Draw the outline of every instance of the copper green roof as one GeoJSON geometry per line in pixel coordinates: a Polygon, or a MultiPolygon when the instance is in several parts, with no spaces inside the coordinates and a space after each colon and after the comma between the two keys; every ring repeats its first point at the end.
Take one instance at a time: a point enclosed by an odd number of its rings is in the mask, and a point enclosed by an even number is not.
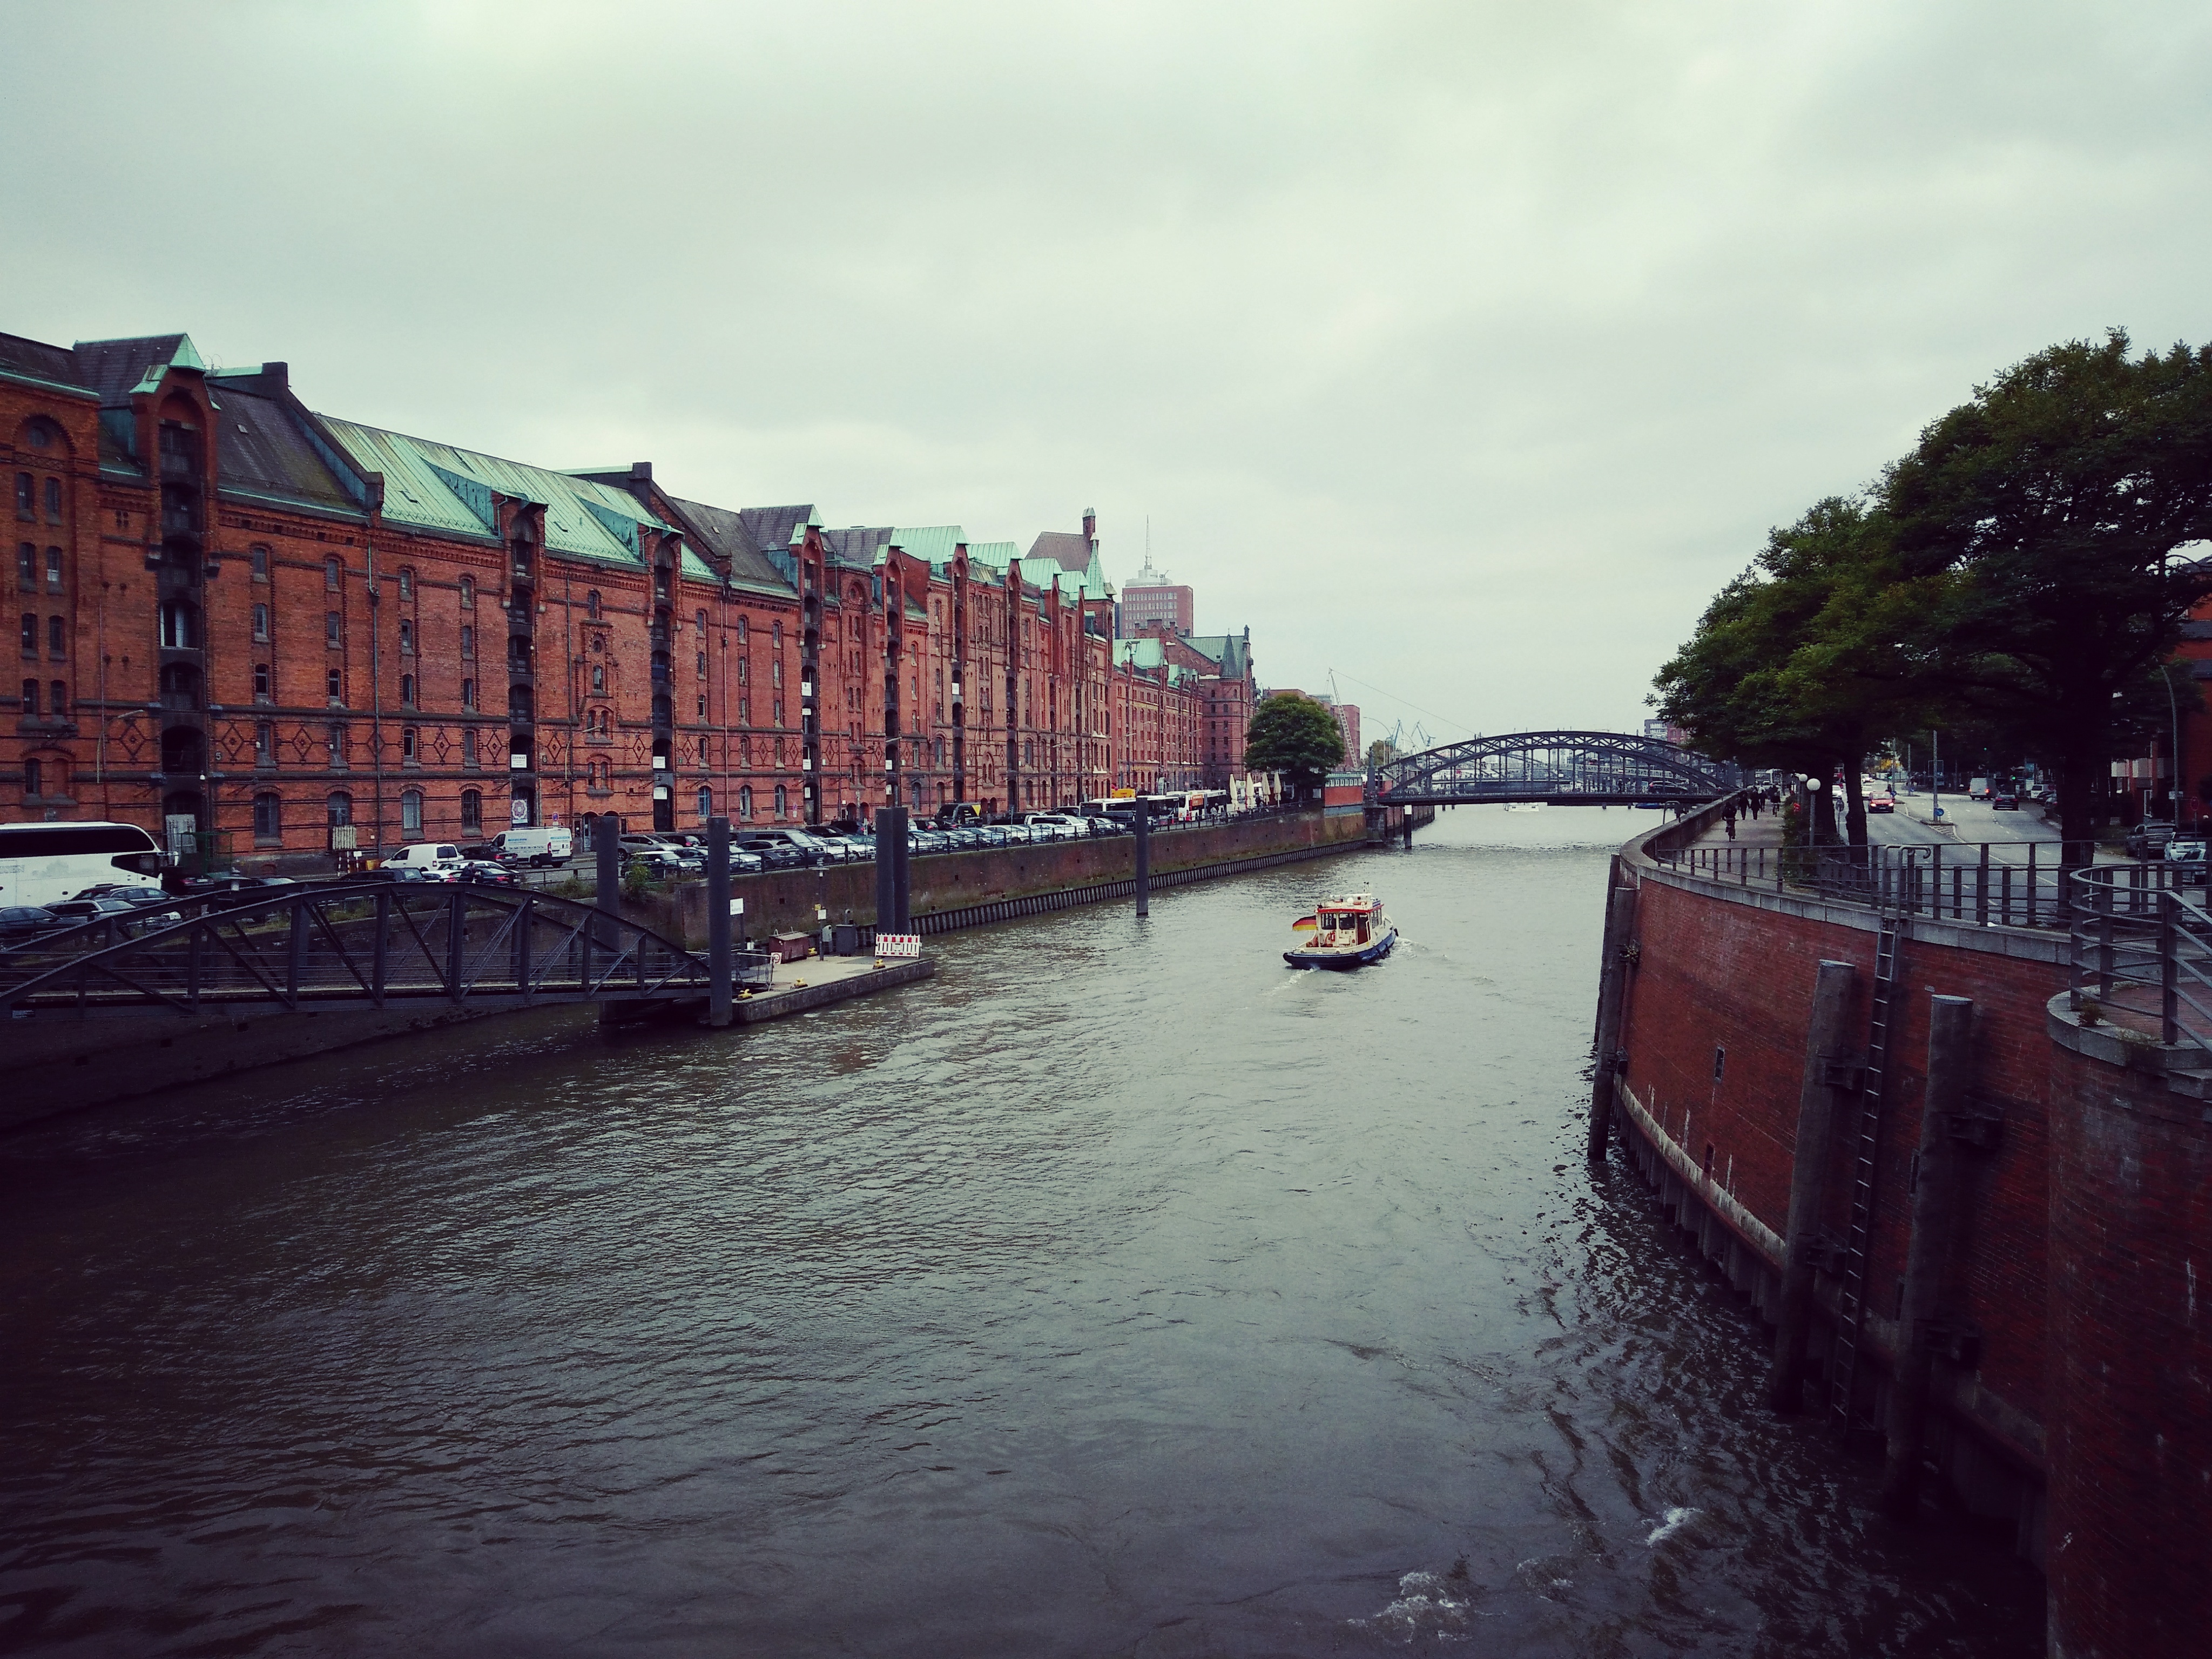
{"type": "MultiPolygon", "coordinates": [[[[627,491],[563,473],[324,416],[325,424],[358,466],[386,476],[385,520],[435,532],[483,537],[494,533],[493,495],[544,505],[547,553],[634,568],[642,566],[639,528],[668,529],[627,491]]],[[[714,580],[712,572],[695,558],[685,558],[683,574],[694,580],[714,580]]]]}
{"type": "Polygon", "coordinates": [[[885,545],[896,546],[910,556],[928,561],[933,566],[949,565],[957,547],[965,542],[964,530],[957,525],[893,529],[885,545]]]}

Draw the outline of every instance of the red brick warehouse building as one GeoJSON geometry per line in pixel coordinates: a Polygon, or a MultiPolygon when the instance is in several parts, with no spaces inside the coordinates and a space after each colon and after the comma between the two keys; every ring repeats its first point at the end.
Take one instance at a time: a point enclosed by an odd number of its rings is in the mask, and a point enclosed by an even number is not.
{"type": "Polygon", "coordinates": [[[716,811],[741,820],[816,822],[897,800],[924,810],[965,799],[995,811],[1096,799],[1133,774],[1121,751],[1141,741],[1150,770],[1183,772],[1196,747],[1189,690],[1159,673],[1140,733],[1117,714],[1111,592],[1101,573],[1095,520],[1033,544],[968,544],[957,527],[824,532],[810,506],[727,510],[668,494],[648,466],[564,473],[312,412],[293,393],[285,364],[210,372],[184,335],[58,346],[0,335],[0,422],[15,487],[21,682],[10,769],[23,783],[9,817],[109,817],[206,836],[251,864],[325,854],[343,829],[367,851],[418,838],[473,836],[513,823],[695,825],[716,811]]]}

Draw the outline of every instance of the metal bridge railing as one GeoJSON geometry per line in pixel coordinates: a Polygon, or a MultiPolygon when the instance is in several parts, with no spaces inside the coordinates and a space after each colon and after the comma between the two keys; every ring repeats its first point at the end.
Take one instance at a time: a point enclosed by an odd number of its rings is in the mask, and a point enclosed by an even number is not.
{"type": "MultiPolygon", "coordinates": [[[[1897,914],[1985,925],[2053,928],[2069,927],[2071,913],[2063,843],[2029,841],[1948,845],[1790,848],[1703,844],[1653,855],[1662,866],[1734,884],[1812,892],[1831,901],[1864,905],[1897,914]]],[[[2073,848],[2078,861],[2086,862],[2093,849],[2084,844],[2073,848]]],[[[2105,867],[2164,869],[2155,866],[2105,867]]]]}
{"type": "MultiPolygon", "coordinates": [[[[456,884],[357,884],[307,886],[246,903],[179,905],[183,921],[145,928],[94,922],[0,953],[0,1018],[51,1013],[95,1014],[161,1008],[187,1014],[260,1003],[286,1007],[350,1003],[378,1007],[420,1000],[477,1006],[529,1006],[541,1002],[689,1000],[709,994],[706,960],[647,929],[585,905],[526,890],[456,884]]],[[[739,963],[734,978],[744,984],[749,963],[739,963]]]]}
{"type": "Polygon", "coordinates": [[[2201,896],[2192,896],[2180,885],[2184,874],[2201,875],[2203,866],[2153,862],[2081,869],[2071,874],[2071,1004],[2088,1021],[2104,1019],[2157,1036],[2164,1045],[2191,1044],[2212,1054],[2212,915],[2201,896]]]}

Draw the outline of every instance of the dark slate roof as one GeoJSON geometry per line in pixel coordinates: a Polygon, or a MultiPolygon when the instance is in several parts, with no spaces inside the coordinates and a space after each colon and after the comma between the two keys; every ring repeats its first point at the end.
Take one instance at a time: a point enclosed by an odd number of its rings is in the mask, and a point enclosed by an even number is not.
{"type": "Polygon", "coordinates": [[[792,585],[766,554],[787,550],[793,525],[804,525],[811,518],[811,506],[802,506],[731,510],[669,496],[669,500],[705,553],[725,564],[733,582],[789,588],[792,585]]]}
{"type": "Polygon", "coordinates": [[[0,334],[0,370],[66,386],[82,386],[87,385],[73,350],[8,334],[0,334]]]}
{"type": "Polygon", "coordinates": [[[180,334],[77,343],[75,353],[83,383],[99,394],[103,407],[127,404],[129,392],[141,382],[149,368],[171,362],[186,336],[180,334]]]}
{"type": "Polygon", "coordinates": [[[841,530],[824,530],[823,538],[836,562],[863,569],[873,569],[877,553],[896,533],[895,526],[854,526],[841,530]]]}
{"type": "Polygon", "coordinates": [[[360,507],[284,407],[275,399],[246,392],[234,383],[218,380],[216,385],[219,488],[241,489],[353,513],[360,507]]]}
{"type": "MultiPolygon", "coordinates": [[[[1049,560],[1065,570],[1080,576],[1089,569],[1093,554],[1090,542],[1085,536],[1075,532],[1046,532],[1038,534],[1024,560],[1025,568],[1034,562],[1049,560]]],[[[1025,570],[1025,574],[1032,582],[1037,579],[1035,573],[1025,570]]]]}

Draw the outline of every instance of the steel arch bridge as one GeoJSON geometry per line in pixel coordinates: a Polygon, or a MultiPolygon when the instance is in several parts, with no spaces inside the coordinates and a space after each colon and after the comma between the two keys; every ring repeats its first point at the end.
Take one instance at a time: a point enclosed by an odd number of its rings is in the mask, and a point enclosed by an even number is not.
{"type": "Polygon", "coordinates": [[[1366,794],[1370,805],[1541,802],[1547,805],[1690,804],[1715,799],[1745,786],[1741,769],[1661,739],[1608,732],[1560,730],[1477,738],[1399,757],[1370,771],[1366,794]]]}
{"type": "MultiPolygon", "coordinates": [[[[177,921],[96,921],[0,952],[0,1018],[171,1012],[186,1017],[258,1006],[289,1010],[431,1004],[480,1010],[577,1003],[668,1005],[707,1001],[713,989],[708,960],[653,932],[588,905],[531,890],[469,884],[407,884],[376,881],[310,884],[240,904],[233,896],[180,901],[156,914],[179,915],[177,921]]],[[[738,956],[736,979],[750,983],[763,958],[738,956]]]]}

